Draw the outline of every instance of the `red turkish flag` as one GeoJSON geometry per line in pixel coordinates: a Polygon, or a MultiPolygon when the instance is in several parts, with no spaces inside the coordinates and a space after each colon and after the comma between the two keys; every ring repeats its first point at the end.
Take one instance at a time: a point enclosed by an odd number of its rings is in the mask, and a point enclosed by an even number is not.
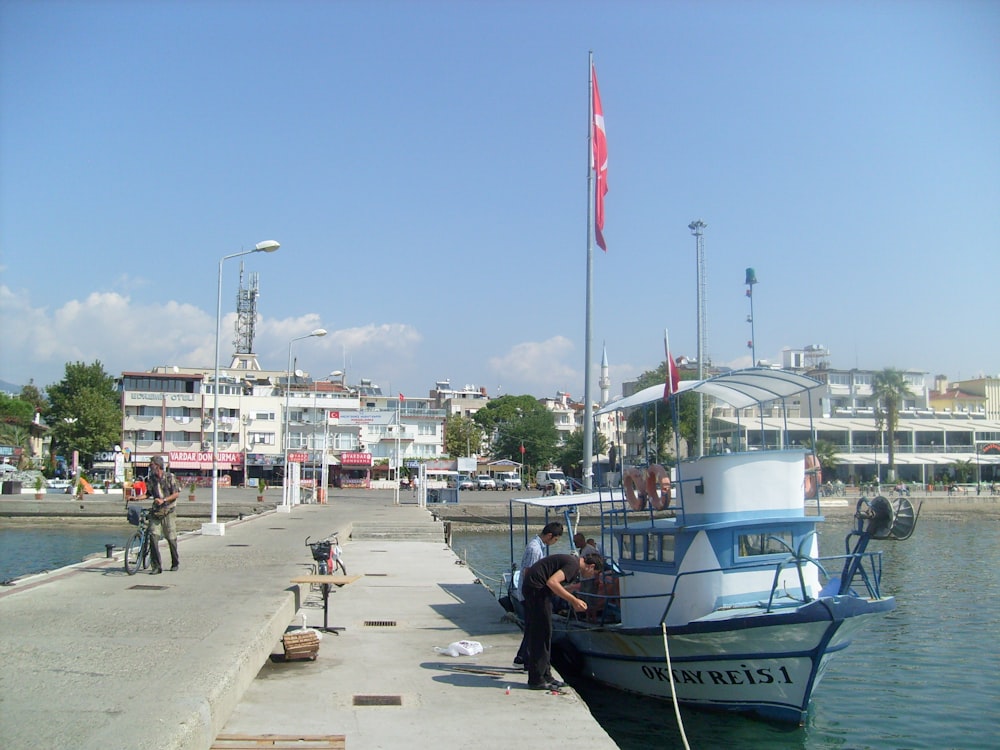
{"type": "Polygon", "coordinates": [[[525,447],[522,442],[522,444],[520,446],[520,452],[522,455],[523,456],[524,455],[526,451],[525,447]]]}
{"type": "Polygon", "coordinates": [[[666,373],[664,393],[664,401],[672,395],[677,392],[679,384],[679,373],[675,361],[670,353],[668,333],[665,329],[664,342],[666,362],[666,373]]]}
{"type": "Polygon", "coordinates": [[[604,221],[604,197],[608,191],[607,178],[608,157],[605,127],[603,112],[595,69],[592,64],[593,102],[592,147],[592,166],[596,173],[595,200],[595,236],[597,244],[602,250],[606,251],[606,243],[603,235],[604,221]]]}

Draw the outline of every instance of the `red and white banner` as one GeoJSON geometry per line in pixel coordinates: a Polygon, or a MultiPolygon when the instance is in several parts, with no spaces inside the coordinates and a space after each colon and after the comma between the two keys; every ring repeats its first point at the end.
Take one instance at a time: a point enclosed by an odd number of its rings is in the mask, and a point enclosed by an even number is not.
{"type": "Polygon", "coordinates": [[[359,466],[372,466],[372,457],[370,453],[364,452],[341,452],[340,457],[341,465],[346,466],[350,465],[359,466]]]}
{"type": "MultiPolygon", "coordinates": [[[[208,470],[213,468],[213,453],[209,451],[168,451],[168,468],[172,470],[179,469],[208,470]]],[[[215,462],[220,470],[229,470],[243,466],[243,453],[236,451],[220,451],[215,462]]],[[[137,455],[136,460],[136,465],[144,465],[137,455]]],[[[149,457],[143,457],[147,465],[149,457]]]]}
{"type": "Polygon", "coordinates": [[[676,363],[671,354],[669,344],[668,332],[665,328],[664,338],[665,358],[665,374],[664,401],[677,392],[679,385],[679,372],[676,363]]]}
{"type": "Polygon", "coordinates": [[[604,221],[604,197],[608,191],[607,177],[608,159],[607,144],[603,112],[595,69],[592,64],[593,121],[592,126],[592,166],[596,174],[595,197],[595,238],[598,245],[602,250],[606,251],[606,243],[603,235],[604,221]]]}

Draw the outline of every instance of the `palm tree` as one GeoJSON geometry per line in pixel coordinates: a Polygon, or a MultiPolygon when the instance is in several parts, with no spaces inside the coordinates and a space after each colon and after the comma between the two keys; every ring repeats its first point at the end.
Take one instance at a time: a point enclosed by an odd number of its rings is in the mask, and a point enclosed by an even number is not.
{"type": "Polygon", "coordinates": [[[833,477],[838,463],[837,455],[838,451],[835,444],[827,440],[817,439],[814,448],[810,439],[805,442],[806,447],[812,448],[819,462],[824,477],[833,477]]]}
{"type": "Polygon", "coordinates": [[[872,375],[872,389],[876,402],[874,411],[877,430],[881,431],[884,424],[888,433],[888,479],[890,483],[895,482],[895,432],[898,422],[899,412],[906,395],[913,395],[903,372],[894,368],[887,368],[872,375]]]}

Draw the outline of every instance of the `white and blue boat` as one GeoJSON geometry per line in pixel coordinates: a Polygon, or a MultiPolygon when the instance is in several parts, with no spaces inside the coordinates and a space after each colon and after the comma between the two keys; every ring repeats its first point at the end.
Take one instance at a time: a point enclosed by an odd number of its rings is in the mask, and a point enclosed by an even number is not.
{"type": "MultiPolygon", "coordinates": [[[[620,690],[706,709],[739,712],[781,722],[803,724],[813,692],[835,656],[848,647],[868,621],[894,610],[895,599],[882,593],[881,551],[868,551],[870,540],[903,540],[913,534],[918,514],[907,499],[860,498],[842,556],[820,558],[817,529],[820,525],[818,464],[812,451],[780,445],[771,450],[739,450],[682,460],[672,475],[659,465],[626,469],[622,488],[581,495],[518,499],[511,502],[512,536],[517,505],[544,507],[547,515],[562,512],[570,531],[584,506],[599,511],[603,549],[609,567],[591,598],[587,616],[563,613],[554,619],[554,647],[586,676],[620,690]]],[[[732,404],[739,414],[794,397],[801,399],[820,382],[788,371],[752,368],[697,381],[683,381],[673,399],[686,392],[702,393],[732,404]]],[[[663,398],[663,386],[656,386],[611,403],[598,412],[631,409],[663,398]]]]}

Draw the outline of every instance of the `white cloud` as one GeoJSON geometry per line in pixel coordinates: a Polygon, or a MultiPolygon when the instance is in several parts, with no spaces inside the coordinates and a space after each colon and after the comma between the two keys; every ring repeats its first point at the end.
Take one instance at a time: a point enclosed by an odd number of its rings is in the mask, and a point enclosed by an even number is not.
{"type": "Polygon", "coordinates": [[[557,390],[571,390],[576,384],[580,385],[579,393],[574,394],[578,399],[582,394],[583,376],[580,369],[567,363],[567,359],[574,353],[574,343],[564,336],[555,336],[547,340],[539,342],[525,342],[514,345],[506,354],[488,359],[488,366],[499,382],[504,383],[504,391],[510,393],[528,393],[554,395],[557,390]]]}

